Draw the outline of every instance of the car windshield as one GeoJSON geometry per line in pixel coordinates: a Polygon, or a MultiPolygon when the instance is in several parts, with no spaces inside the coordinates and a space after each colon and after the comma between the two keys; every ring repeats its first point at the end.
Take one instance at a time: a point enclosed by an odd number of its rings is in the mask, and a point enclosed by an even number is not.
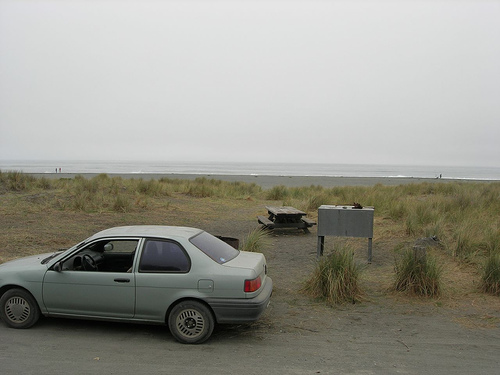
{"type": "Polygon", "coordinates": [[[190,239],[190,242],[215,261],[220,264],[223,264],[235,258],[240,252],[234,248],[221,240],[210,234],[206,232],[203,232],[190,239]]]}
{"type": "MultiPolygon", "coordinates": [[[[45,264],[63,252],[67,250],[66,249],[62,249],[58,251],[45,258],[41,261],[41,264],[45,264]]],[[[82,247],[86,242],[87,241],[82,241],[70,249],[76,249],[82,247]]]]}

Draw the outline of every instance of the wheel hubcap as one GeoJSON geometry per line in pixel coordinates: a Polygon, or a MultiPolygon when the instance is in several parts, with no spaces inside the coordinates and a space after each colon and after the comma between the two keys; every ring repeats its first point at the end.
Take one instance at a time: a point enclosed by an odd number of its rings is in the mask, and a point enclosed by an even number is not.
{"type": "Polygon", "coordinates": [[[196,321],[192,318],[187,318],[189,319],[185,319],[184,324],[188,329],[194,329],[196,326],[196,321]]]}
{"type": "Polygon", "coordinates": [[[176,321],[176,325],[179,333],[186,337],[190,338],[194,338],[198,336],[203,332],[205,325],[205,321],[202,315],[197,311],[192,309],[188,309],[182,311],[177,317],[176,321]]]}
{"type": "Polygon", "coordinates": [[[5,305],[5,311],[6,315],[12,322],[19,323],[23,323],[29,318],[30,314],[30,307],[27,301],[20,297],[11,297],[5,305]]]}

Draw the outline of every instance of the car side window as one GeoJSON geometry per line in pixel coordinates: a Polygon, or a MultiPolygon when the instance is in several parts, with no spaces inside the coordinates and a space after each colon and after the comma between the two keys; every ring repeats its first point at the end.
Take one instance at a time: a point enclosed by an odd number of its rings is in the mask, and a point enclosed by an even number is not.
{"type": "Polygon", "coordinates": [[[62,269],[72,271],[126,272],[131,272],[133,262],[136,248],[139,241],[138,239],[109,239],[95,242],[83,248],[71,257],[64,261],[62,269]]]}
{"type": "Polygon", "coordinates": [[[175,272],[184,273],[189,271],[190,267],[190,261],[184,249],[178,244],[176,242],[152,239],[148,239],[145,243],[140,262],[139,268],[139,272],[175,272]]]}
{"type": "Polygon", "coordinates": [[[129,254],[135,251],[138,241],[136,240],[113,240],[106,242],[104,245],[104,252],[108,254],[112,253],[116,253],[129,254]]]}

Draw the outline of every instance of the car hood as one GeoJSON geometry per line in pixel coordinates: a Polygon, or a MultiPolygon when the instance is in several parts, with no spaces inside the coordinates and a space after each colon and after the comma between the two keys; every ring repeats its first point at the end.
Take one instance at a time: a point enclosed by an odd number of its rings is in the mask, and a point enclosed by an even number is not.
{"type": "Polygon", "coordinates": [[[45,254],[41,254],[33,256],[26,257],[13,260],[0,264],[0,270],[5,269],[11,269],[16,268],[20,269],[25,268],[30,268],[37,265],[41,267],[45,267],[47,265],[41,264],[42,260],[48,257],[54,253],[47,253],[45,254]]]}

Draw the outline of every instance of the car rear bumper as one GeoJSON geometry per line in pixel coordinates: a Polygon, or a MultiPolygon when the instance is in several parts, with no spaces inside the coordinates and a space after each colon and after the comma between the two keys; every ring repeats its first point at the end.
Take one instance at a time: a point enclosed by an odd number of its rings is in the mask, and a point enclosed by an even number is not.
{"type": "Polygon", "coordinates": [[[214,312],[217,322],[223,324],[227,323],[230,324],[250,322],[258,319],[265,310],[269,304],[271,295],[272,295],[273,283],[271,278],[267,276],[263,291],[259,295],[250,299],[207,299],[206,301],[211,307],[214,312]]]}

